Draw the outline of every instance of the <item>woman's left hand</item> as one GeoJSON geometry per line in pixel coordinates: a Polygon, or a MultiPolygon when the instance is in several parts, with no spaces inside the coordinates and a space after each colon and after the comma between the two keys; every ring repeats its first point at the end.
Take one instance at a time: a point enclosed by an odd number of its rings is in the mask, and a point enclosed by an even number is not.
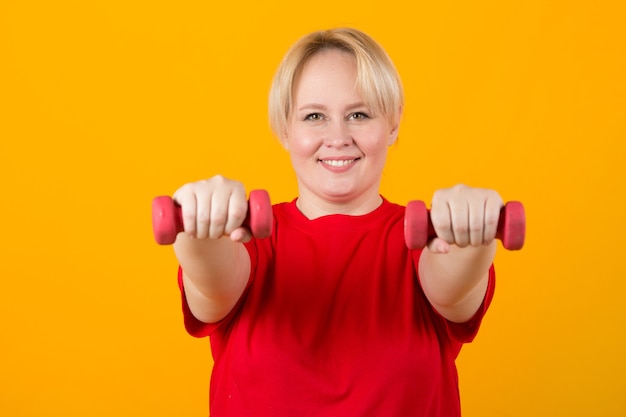
{"type": "Polygon", "coordinates": [[[463,185],[457,185],[450,188],[438,190],[434,194],[431,205],[430,216],[437,237],[427,244],[429,250],[436,253],[448,253],[452,244],[462,248],[468,246],[477,247],[490,244],[495,240],[500,211],[503,206],[503,200],[497,192],[489,189],[474,188],[463,185]]]}

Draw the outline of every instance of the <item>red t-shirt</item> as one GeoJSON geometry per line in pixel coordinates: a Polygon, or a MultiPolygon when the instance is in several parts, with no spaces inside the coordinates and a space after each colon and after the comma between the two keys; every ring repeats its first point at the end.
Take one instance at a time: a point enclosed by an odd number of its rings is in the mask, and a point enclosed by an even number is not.
{"type": "Polygon", "coordinates": [[[215,324],[203,324],[192,316],[183,296],[183,307],[186,329],[195,337],[210,336],[214,363],[210,392],[210,416],[264,417],[269,416],[302,417],[358,416],[395,417],[413,416],[460,417],[460,404],[455,360],[463,343],[471,342],[494,294],[495,270],[490,270],[490,282],[484,303],[473,319],[463,324],[454,324],[441,317],[431,306],[422,291],[416,271],[421,251],[411,251],[405,245],[403,235],[404,207],[386,201],[374,211],[364,216],[332,215],[310,220],[300,213],[294,202],[275,205],[273,209],[275,223],[271,238],[246,243],[253,266],[248,287],[238,304],[226,318],[215,324]]]}

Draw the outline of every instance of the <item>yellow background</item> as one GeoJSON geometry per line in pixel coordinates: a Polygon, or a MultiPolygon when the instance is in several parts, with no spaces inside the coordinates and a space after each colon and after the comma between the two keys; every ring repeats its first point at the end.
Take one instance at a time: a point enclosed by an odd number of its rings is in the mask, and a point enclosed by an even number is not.
{"type": "Polygon", "coordinates": [[[626,340],[625,196],[626,162],[626,15],[621,1],[362,1],[272,2],[0,0],[0,219],[0,416],[205,416],[211,363],[208,341],[189,338],[183,330],[175,278],[176,263],[171,248],[156,246],[151,235],[150,202],[155,195],[170,194],[183,183],[221,173],[241,180],[250,188],[267,188],[275,202],[293,199],[296,192],[288,157],[270,134],[266,118],[266,97],[272,72],[288,46],[310,30],[345,25],[360,27],[382,43],[395,61],[406,86],[407,103],[399,144],[393,148],[383,182],[382,194],[399,203],[430,197],[435,189],[461,183],[498,189],[505,200],[523,200],[528,215],[527,244],[521,252],[497,252],[498,286],[495,301],[474,344],[466,346],[459,360],[464,416],[626,416],[624,344],[626,340]]]}

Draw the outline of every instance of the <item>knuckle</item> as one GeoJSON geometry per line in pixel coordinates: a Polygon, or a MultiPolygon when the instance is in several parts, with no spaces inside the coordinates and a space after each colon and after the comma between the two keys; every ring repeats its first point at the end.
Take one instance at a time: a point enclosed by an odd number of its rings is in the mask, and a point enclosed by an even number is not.
{"type": "Polygon", "coordinates": [[[248,208],[243,205],[237,205],[231,209],[231,217],[234,221],[238,223],[243,222],[247,214],[247,209],[248,208]]]}
{"type": "Polygon", "coordinates": [[[496,229],[499,221],[499,218],[496,216],[490,216],[485,219],[485,223],[487,227],[496,229]]]}
{"type": "Polygon", "coordinates": [[[499,213],[495,213],[491,215],[487,215],[485,218],[485,226],[488,228],[492,228],[494,229],[498,227],[498,223],[500,220],[500,215],[499,213]]]}
{"type": "Polygon", "coordinates": [[[223,228],[226,223],[226,213],[220,210],[211,214],[210,221],[210,226],[212,230],[215,229],[223,229],[223,228]]]}
{"type": "Polygon", "coordinates": [[[209,181],[215,182],[216,184],[221,185],[225,184],[227,181],[227,179],[222,175],[218,174],[218,175],[213,176],[209,181]]]}
{"type": "Polygon", "coordinates": [[[431,221],[435,229],[449,229],[451,225],[450,219],[449,216],[444,215],[439,211],[431,211],[430,218],[431,216],[431,221]]]}
{"type": "Polygon", "coordinates": [[[210,221],[210,216],[209,212],[205,210],[202,210],[198,212],[196,217],[196,221],[200,223],[206,223],[210,221]]]}
{"type": "Polygon", "coordinates": [[[196,214],[193,212],[187,212],[183,211],[182,218],[183,216],[183,220],[185,223],[194,224],[195,224],[196,218],[196,214]]]}
{"type": "Polygon", "coordinates": [[[225,219],[223,217],[219,216],[219,217],[213,219],[211,223],[211,228],[217,230],[219,230],[221,232],[223,231],[226,223],[225,219]]]}
{"type": "Polygon", "coordinates": [[[482,225],[478,224],[474,224],[476,225],[471,225],[469,229],[470,235],[477,235],[482,233],[483,229],[482,225]]]}
{"type": "Polygon", "coordinates": [[[455,236],[458,236],[462,238],[468,235],[470,230],[468,226],[464,225],[458,225],[454,227],[454,230],[455,236]]]}
{"type": "Polygon", "coordinates": [[[220,174],[214,176],[207,180],[206,181],[213,187],[217,189],[224,189],[229,187],[235,182],[231,180],[220,174]]]}
{"type": "Polygon", "coordinates": [[[218,239],[224,236],[224,227],[216,224],[212,224],[210,229],[209,232],[209,237],[213,239],[218,239]]]}

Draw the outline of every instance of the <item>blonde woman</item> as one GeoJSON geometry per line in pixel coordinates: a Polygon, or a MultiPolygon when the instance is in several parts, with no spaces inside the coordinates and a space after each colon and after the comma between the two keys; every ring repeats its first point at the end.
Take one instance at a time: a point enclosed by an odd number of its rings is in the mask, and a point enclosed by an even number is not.
{"type": "Polygon", "coordinates": [[[219,176],[181,186],[173,197],[182,208],[184,229],[173,246],[180,264],[179,276],[186,328],[195,337],[209,336],[215,362],[210,387],[210,411],[212,417],[231,416],[431,416],[452,417],[461,415],[455,360],[463,344],[473,340],[493,295],[496,227],[503,202],[496,191],[458,186],[437,191],[431,201],[431,218],[437,235],[423,251],[407,249],[403,237],[404,208],[385,199],[378,190],[389,147],[397,140],[403,105],[403,90],[395,67],[383,49],[371,37],[355,29],[344,28],[311,33],[297,42],[287,53],[277,71],[271,89],[269,107],[271,126],[290,155],[298,186],[298,195],[293,201],[272,206],[274,222],[271,238],[255,239],[242,224],[247,213],[246,191],[240,182],[219,176]]]}

